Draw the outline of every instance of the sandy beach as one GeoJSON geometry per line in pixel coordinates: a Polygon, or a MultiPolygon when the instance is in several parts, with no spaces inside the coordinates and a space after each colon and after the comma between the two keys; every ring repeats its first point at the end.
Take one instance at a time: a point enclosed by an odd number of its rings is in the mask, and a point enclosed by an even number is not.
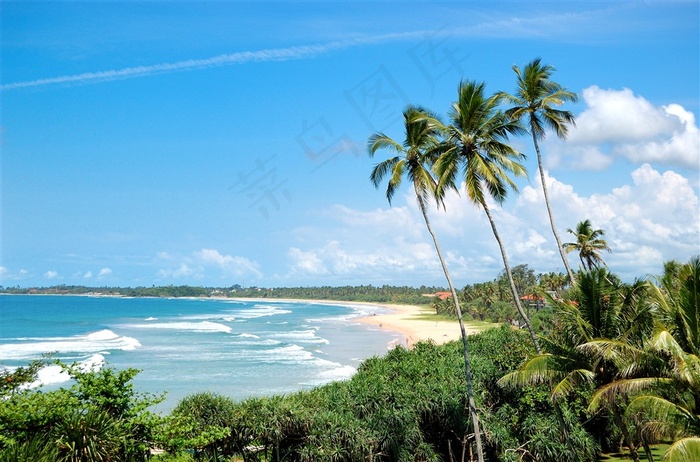
{"type": "MultiPolygon", "coordinates": [[[[264,298],[258,299],[244,298],[243,300],[248,300],[296,302],[340,304],[351,306],[378,306],[392,311],[387,314],[379,314],[357,319],[358,322],[375,326],[381,329],[401,334],[404,338],[402,345],[409,348],[418,341],[431,340],[438,344],[442,344],[454,340],[459,340],[461,333],[457,320],[430,320],[425,317],[435,313],[429,307],[423,306],[361,302],[355,302],[331,300],[297,299],[276,299],[264,298]]],[[[471,328],[466,324],[467,334],[477,333],[481,329],[471,328]]]]}
{"type": "MultiPolygon", "coordinates": [[[[410,347],[418,341],[431,340],[438,344],[442,344],[454,340],[458,340],[461,334],[458,322],[449,320],[429,320],[426,315],[435,314],[430,308],[410,305],[382,305],[382,307],[392,310],[390,314],[375,315],[359,319],[359,322],[374,325],[386,330],[400,333],[405,337],[403,346],[410,347]]],[[[471,329],[467,326],[467,334],[476,333],[478,329],[471,329]]]]}

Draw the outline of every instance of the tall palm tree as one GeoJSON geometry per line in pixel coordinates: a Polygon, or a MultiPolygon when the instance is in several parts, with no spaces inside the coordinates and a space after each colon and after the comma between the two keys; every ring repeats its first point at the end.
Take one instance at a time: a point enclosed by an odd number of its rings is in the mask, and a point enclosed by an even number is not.
{"type": "Polygon", "coordinates": [[[369,179],[378,188],[385,176],[389,176],[386,198],[390,202],[405,176],[411,181],[419,208],[432,239],[453,298],[460,327],[463,346],[469,409],[474,428],[478,460],[484,462],[478,414],[475,405],[472,387],[467,337],[458,296],[436,237],[429,220],[426,207],[426,203],[431,197],[435,198],[439,206],[444,206],[444,195],[437,193],[437,182],[431,171],[435,161],[445,146],[440,140],[441,126],[435,123],[437,120],[436,116],[419,107],[409,106],[404,110],[405,138],[404,143],[399,143],[382,133],[375,133],[368,139],[368,152],[372,158],[378,150],[387,150],[397,154],[375,165],[369,179]]]}
{"type": "Polygon", "coordinates": [[[522,133],[523,129],[518,122],[510,119],[497,109],[498,99],[484,95],[485,84],[472,81],[465,81],[460,83],[458,90],[458,99],[453,105],[449,114],[451,124],[445,128],[450,148],[444,151],[436,163],[436,170],[441,178],[438,187],[438,197],[443,197],[447,189],[456,189],[455,182],[459,169],[463,167],[465,190],[470,200],[485,212],[500,250],[511,293],[517,309],[529,331],[536,350],[540,354],[540,347],[528,316],[522,307],[504,246],[487,202],[487,195],[501,205],[504,201],[510,188],[517,191],[517,186],[508,175],[526,176],[526,169],[520,162],[525,156],[506,143],[508,135],[522,133]]]}
{"type": "Polygon", "coordinates": [[[567,90],[557,83],[550,80],[550,76],[555,71],[551,65],[543,65],[539,57],[524,66],[522,70],[517,66],[512,67],[517,76],[517,89],[513,95],[503,92],[497,94],[513,106],[506,111],[507,115],[516,120],[526,119],[538,159],[538,168],[551,227],[558,249],[569,279],[573,282],[574,276],[567,259],[562,249],[562,245],[555,224],[552,212],[542,164],[542,158],[538,141],[545,138],[545,128],[551,128],[561,140],[566,138],[568,130],[567,124],[575,124],[575,119],[571,112],[553,108],[568,102],[575,102],[578,98],[576,94],[567,90]]]}
{"type": "Polygon", "coordinates": [[[599,268],[601,264],[607,266],[599,253],[604,250],[611,251],[607,244],[606,240],[601,237],[606,233],[601,229],[593,229],[590,220],[587,219],[578,223],[575,230],[567,229],[567,232],[575,236],[576,240],[575,242],[564,243],[562,248],[567,253],[574,251],[578,251],[582,266],[590,271],[594,268],[599,268]]]}

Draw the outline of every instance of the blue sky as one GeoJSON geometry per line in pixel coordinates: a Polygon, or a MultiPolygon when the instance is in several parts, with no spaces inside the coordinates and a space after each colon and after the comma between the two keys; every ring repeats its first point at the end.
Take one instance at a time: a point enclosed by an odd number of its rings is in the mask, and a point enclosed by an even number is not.
{"type": "MultiPolygon", "coordinates": [[[[612,252],[603,256],[611,269],[627,280],[660,272],[664,260],[684,260],[700,252],[699,173],[700,5],[696,2],[217,3],[141,2],[100,3],[2,2],[2,224],[1,285],[22,287],[61,284],[112,286],[191,284],[210,286],[423,285],[446,285],[431,243],[409,188],[402,189],[389,207],[383,189],[376,190],[367,179],[375,162],[366,153],[366,138],[378,130],[402,141],[401,111],[408,104],[419,104],[446,115],[461,79],[486,81],[488,92],[515,91],[514,65],[522,66],[537,57],[556,68],[553,79],[580,95],[580,102],[566,106],[578,119],[565,143],[550,134],[542,146],[555,220],[564,241],[570,240],[566,230],[585,218],[604,230],[612,252]]],[[[512,264],[526,263],[538,272],[563,270],[547,221],[534,152],[528,137],[510,140],[527,157],[528,179],[519,180],[520,191],[494,212],[512,264]]],[[[486,218],[463,197],[448,196],[446,212],[431,209],[431,217],[457,286],[495,278],[503,266],[486,218]]]]}

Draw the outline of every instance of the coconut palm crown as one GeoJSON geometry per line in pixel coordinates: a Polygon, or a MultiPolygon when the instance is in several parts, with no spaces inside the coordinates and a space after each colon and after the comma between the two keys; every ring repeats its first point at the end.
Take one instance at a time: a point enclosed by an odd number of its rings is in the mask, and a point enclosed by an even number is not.
{"type": "Polygon", "coordinates": [[[544,140],[547,128],[551,129],[561,140],[567,137],[569,125],[575,125],[575,118],[571,112],[554,108],[567,102],[577,102],[578,96],[574,93],[567,90],[557,83],[550,80],[554,67],[542,64],[539,57],[524,66],[522,70],[517,66],[512,66],[517,78],[517,87],[514,94],[499,92],[498,97],[512,106],[505,113],[514,120],[524,120],[529,127],[538,160],[538,168],[551,227],[560,255],[569,277],[572,282],[574,277],[562,248],[562,244],[557,231],[552,212],[542,162],[542,158],[538,140],[544,140]]]}
{"type": "Polygon", "coordinates": [[[607,266],[601,256],[601,251],[611,251],[606,240],[601,237],[606,233],[601,229],[593,229],[590,220],[587,219],[578,223],[575,230],[567,229],[567,232],[575,236],[575,242],[564,243],[562,247],[566,253],[574,251],[578,251],[580,260],[583,268],[590,270],[601,267],[599,265],[607,266]]]}
{"type": "Polygon", "coordinates": [[[502,204],[511,189],[517,191],[517,185],[510,176],[521,177],[528,175],[521,162],[525,156],[513,148],[507,143],[508,136],[525,133],[519,122],[508,117],[498,109],[498,98],[485,96],[485,83],[473,81],[462,81],[458,89],[458,98],[449,112],[450,125],[444,128],[449,148],[443,151],[435,165],[439,180],[436,196],[440,198],[444,196],[446,190],[457,189],[456,181],[460,168],[463,173],[466,194],[473,203],[482,209],[486,214],[499,247],[516,308],[528,329],[536,349],[541,351],[529,319],[521,305],[506,253],[488,204],[487,197],[491,197],[497,204],[502,204]]]}

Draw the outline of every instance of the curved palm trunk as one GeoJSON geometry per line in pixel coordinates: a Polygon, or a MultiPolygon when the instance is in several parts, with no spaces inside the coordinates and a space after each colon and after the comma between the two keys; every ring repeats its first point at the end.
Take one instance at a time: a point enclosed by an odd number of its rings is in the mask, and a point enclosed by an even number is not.
{"type": "Polygon", "coordinates": [[[538,355],[541,355],[541,350],[537,340],[529,318],[524,311],[521,304],[514,281],[511,270],[505,250],[497,230],[495,223],[485,200],[481,200],[481,204],[488,218],[495,238],[499,246],[512,295],[518,311],[520,315],[523,319],[530,333],[534,345],[538,355]]]}
{"type": "Polygon", "coordinates": [[[465,373],[467,387],[469,411],[474,426],[475,440],[477,451],[477,458],[479,462],[484,462],[484,458],[482,446],[478,414],[475,405],[472,387],[467,336],[462,317],[461,309],[455,288],[450,276],[438,242],[430,224],[424,202],[420,195],[417,193],[417,200],[425,221],[428,231],[432,238],[444,273],[453,298],[460,327],[464,353],[465,373]]]}
{"type": "Polygon", "coordinates": [[[575,281],[574,276],[569,264],[556,228],[549,200],[548,191],[546,184],[542,163],[541,155],[538,143],[535,135],[534,124],[531,123],[531,131],[534,145],[538,161],[538,169],[540,174],[544,197],[552,232],[555,238],[556,244],[571,284],[575,281]]]}

